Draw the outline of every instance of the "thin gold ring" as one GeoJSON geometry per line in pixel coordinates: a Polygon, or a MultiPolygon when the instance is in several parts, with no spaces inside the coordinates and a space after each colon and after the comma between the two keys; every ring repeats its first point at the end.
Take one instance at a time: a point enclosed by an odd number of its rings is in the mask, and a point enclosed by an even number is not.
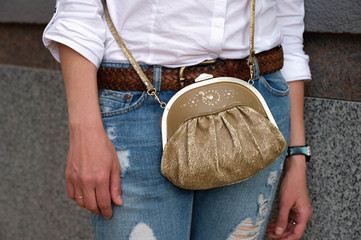
{"type": "Polygon", "coordinates": [[[74,196],[75,199],[83,199],[85,197],[81,196],[74,196]]]}

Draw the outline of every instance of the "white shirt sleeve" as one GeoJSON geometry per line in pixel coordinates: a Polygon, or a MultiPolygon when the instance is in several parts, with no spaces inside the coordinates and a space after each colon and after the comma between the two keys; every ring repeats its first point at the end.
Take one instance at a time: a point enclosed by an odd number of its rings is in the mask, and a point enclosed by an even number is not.
{"type": "Polygon", "coordinates": [[[283,36],[283,42],[282,44],[284,52],[284,66],[282,70],[281,69],[283,75],[287,81],[306,80],[310,80],[311,76],[310,69],[308,63],[310,58],[303,52],[303,43],[304,21],[304,0],[277,0],[277,21],[282,30],[283,36]]]}
{"type": "Polygon", "coordinates": [[[102,18],[103,12],[103,8],[101,0],[57,0],[55,13],[52,19],[47,26],[43,34],[43,41],[45,46],[49,49],[51,53],[58,62],[60,62],[58,46],[59,42],[73,49],[86,58],[98,68],[104,55],[105,29],[105,24],[102,18]]]}

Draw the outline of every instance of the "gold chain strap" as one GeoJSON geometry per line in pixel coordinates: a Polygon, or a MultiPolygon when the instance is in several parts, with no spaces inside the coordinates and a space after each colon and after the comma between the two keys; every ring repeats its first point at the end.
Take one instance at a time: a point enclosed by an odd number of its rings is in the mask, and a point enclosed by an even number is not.
{"type": "Polygon", "coordinates": [[[250,32],[250,53],[248,59],[248,63],[250,70],[250,77],[249,81],[251,84],[253,83],[254,73],[255,58],[254,41],[255,22],[255,0],[251,0],[251,13],[250,32]]]}
{"type": "MultiPolygon", "coordinates": [[[[143,82],[147,89],[147,93],[155,98],[159,102],[161,107],[164,108],[166,107],[166,103],[160,100],[157,94],[156,90],[132,55],[119,35],[111,19],[107,5],[106,0],[104,0],[104,9],[106,21],[109,28],[113,36],[120,47],[122,51],[129,61],[143,82]]],[[[255,59],[254,40],[255,16],[255,0],[251,0],[251,12],[250,35],[250,52],[248,60],[248,64],[250,69],[250,77],[249,82],[253,82],[254,72],[255,59]]]]}
{"type": "Polygon", "coordinates": [[[154,97],[159,103],[162,108],[166,108],[166,103],[160,100],[157,94],[156,90],[152,84],[146,76],[139,65],[134,58],[119,35],[110,17],[109,11],[105,0],[104,2],[104,10],[107,23],[108,26],[113,36],[123,52],[141,79],[145,86],[146,86],[148,95],[150,95],[154,97]]]}

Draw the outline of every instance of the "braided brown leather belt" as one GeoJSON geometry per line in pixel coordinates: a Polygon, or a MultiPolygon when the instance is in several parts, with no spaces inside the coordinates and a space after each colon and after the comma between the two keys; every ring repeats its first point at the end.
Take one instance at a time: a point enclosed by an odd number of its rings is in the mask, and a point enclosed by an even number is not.
{"type": "MultiPolygon", "coordinates": [[[[194,83],[194,79],[203,73],[211,74],[215,77],[233,77],[248,80],[250,77],[249,67],[247,63],[247,59],[238,59],[234,60],[219,60],[212,64],[189,66],[184,72],[184,84],[180,84],[179,74],[180,68],[162,68],[161,81],[161,91],[173,90],[178,91],[184,86],[194,83]]],[[[101,89],[121,90],[142,91],[147,91],[141,79],[133,68],[100,67],[98,71],[98,88],[101,89]]],[[[283,66],[283,51],[281,45],[268,51],[266,51],[255,55],[259,66],[260,75],[268,74],[280,70],[283,66]]],[[[152,82],[154,73],[153,68],[149,68],[145,69],[142,69],[150,81],[152,82]]]]}

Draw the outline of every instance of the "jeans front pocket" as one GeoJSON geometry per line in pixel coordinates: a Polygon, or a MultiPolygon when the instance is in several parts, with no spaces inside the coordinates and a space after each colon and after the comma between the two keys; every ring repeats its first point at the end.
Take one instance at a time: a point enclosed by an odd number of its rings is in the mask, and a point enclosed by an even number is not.
{"type": "Polygon", "coordinates": [[[290,104],[289,87],[286,81],[279,70],[273,73],[260,76],[259,79],[254,82],[254,88],[255,86],[264,98],[279,128],[283,134],[288,141],[289,130],[290,112],[290,104]]]}
{"type": "Polygon", "coordinates": [[[269,92],[274,95],[279,96],[285,96],[289,94],[289,87],[287,83],[283,77],[280,71],[277,72],[260,76],[260,84],[269,92]]]}
{"type": "Polygon", "coordinates": [[[101,114],[103,118],[110,117],[127,113],[135,110],[141,106],[145,101],[147,97],[147,93],[144,91],[119,91],[104,89],[100,89],[98,93],[99,95],[99,101],[101,114]]]}

